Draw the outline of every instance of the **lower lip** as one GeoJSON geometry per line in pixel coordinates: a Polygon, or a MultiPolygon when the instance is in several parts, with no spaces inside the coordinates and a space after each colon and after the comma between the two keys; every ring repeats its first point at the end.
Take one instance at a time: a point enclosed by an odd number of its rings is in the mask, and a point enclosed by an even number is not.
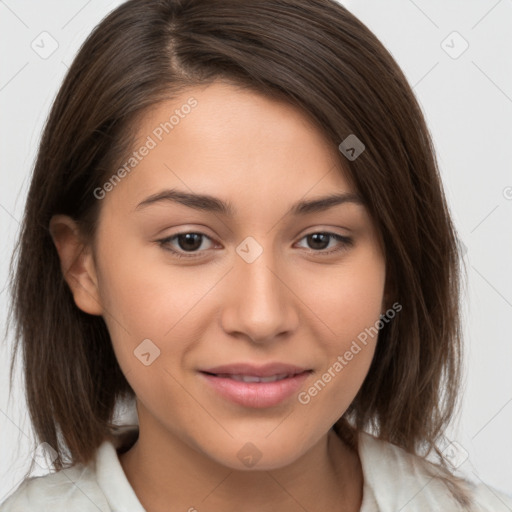
{"type": "Polygon", "coordinates": [[[237,404],[247,407],[258,408],[264,408],[278,405],[299,390],[311,372],[304,372],[288,378],[273,382],[248,383],[200,372],[202,376],[211,387],[222,396],[237,404]]]}

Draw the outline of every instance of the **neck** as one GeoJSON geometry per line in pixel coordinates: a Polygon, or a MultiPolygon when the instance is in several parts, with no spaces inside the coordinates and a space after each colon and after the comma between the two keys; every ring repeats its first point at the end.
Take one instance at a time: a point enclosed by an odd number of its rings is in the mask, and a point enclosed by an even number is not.
{"type": "Polygon", "coordinates": [[[362,500],[363,478],[361,465],[357,451],[350,448],[331,430],[314,446],[300,458],[287,466],[272,470],[238,471],[222,465],[175,437],[168,437],[170,433],[152,429],[150,436],[144,434],[149,430],[141,426],[138,439],[129,451],[119,455],[121,465],[140,502],[148,512],[168,511],[171,503],[174,510],[224,512],[228,510],[243,510],[247,512],[314,510],[330,509],[352,512],[359,511],[362,500]]]}

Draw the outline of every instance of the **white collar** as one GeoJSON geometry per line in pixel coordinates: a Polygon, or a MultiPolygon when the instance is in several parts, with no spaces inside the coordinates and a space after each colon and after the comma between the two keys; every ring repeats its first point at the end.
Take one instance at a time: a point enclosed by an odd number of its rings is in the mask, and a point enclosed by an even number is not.
{"type": "MultiPolygon", "coordinates": [[[[453,512],[463,510],[453,497],[444,483],[438,479],[430,476],[427,472],[428,468],[436,470],[434,466],[421,457],[410,453],[398,446],[375,437],[368,433],[359,431],[358,436],[358,450],[364,477],[363,505],[368,499],[368,507],[362,506],[361,512],[394,512],[399,510],[403,512],[421,512],[433,510],[440,510],[453,512]]],[[[468,482],[467,490],[471,491],[472,484],[468,482]]]]}
{"type": "MultiPolygon", "coordinates": [[[[146,512],[130,484],[118,458],[117,449],[119,443],[113,443],[106,439],[100,446],[97,451],[95,461],[97,482],[108,502],[116,512],[146,512]]],[[[137,429],[130,429],[132,431],[137,429]]]]}

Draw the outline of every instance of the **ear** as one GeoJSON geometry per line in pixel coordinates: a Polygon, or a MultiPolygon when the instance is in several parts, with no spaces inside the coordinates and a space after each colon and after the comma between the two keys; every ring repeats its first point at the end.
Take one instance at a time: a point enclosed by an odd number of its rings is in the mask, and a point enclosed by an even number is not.
{"type": "Polygon", "coordinates": [[[49,228],[52,239],[56,247],[60,261],[63,275],[72,292],[76,304],[82,311],[94,315],[101,315],[103,311],[100,300],[96,270],[91,247],[83,242],[77,223],[71,217],[64,215],[54,215],[50,221],[49,228]]]}

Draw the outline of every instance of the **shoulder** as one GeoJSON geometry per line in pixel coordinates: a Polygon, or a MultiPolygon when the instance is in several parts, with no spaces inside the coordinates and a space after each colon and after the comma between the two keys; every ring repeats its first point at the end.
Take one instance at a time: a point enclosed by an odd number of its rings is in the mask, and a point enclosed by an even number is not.
{"type": "Polygon", "coordinates": [[[440,509],[439,510],[482,512],[512,512],[512,497],[505,494],[483,483],[476,484],[462,477],[461,484],[471,502],[471,508],[465,510],[456,501],[446,485],[441,479],[432,477],[431,473],[442,475],[439,467],[416,455],[410,453],[398,446],[375,437],[365,432],[358,432],[358,448],[364,475],[366,492],[371,493],[380,512],[396,511],[411,512],[440,509]]]}
{"type": "Polygon", "coordinates": [[[71,510],[79,510],[83,512],[110,512],[110,508],[103,494],[96,481],[93,467],[77,465],[70,468],[42,476],[26,478],[17,488],[0,506],[0,512],[67,512],[71,510]]]}
{"type": "Polygon", "coordinates": [[[114,510],[127,510],[131,512],[145,512],[125,475],[119,460],[117,450],[126,449],[136,439],[139,429],[128,426],[118,428],[113,439],[105,440],[97,449],[94,459],[86,465],[77,464],[69,468],[43,476],[26,478],[11,495],[0,505],[0,512],[67,512],[71,511],[90,512],[110,512],[114,510]]]}

